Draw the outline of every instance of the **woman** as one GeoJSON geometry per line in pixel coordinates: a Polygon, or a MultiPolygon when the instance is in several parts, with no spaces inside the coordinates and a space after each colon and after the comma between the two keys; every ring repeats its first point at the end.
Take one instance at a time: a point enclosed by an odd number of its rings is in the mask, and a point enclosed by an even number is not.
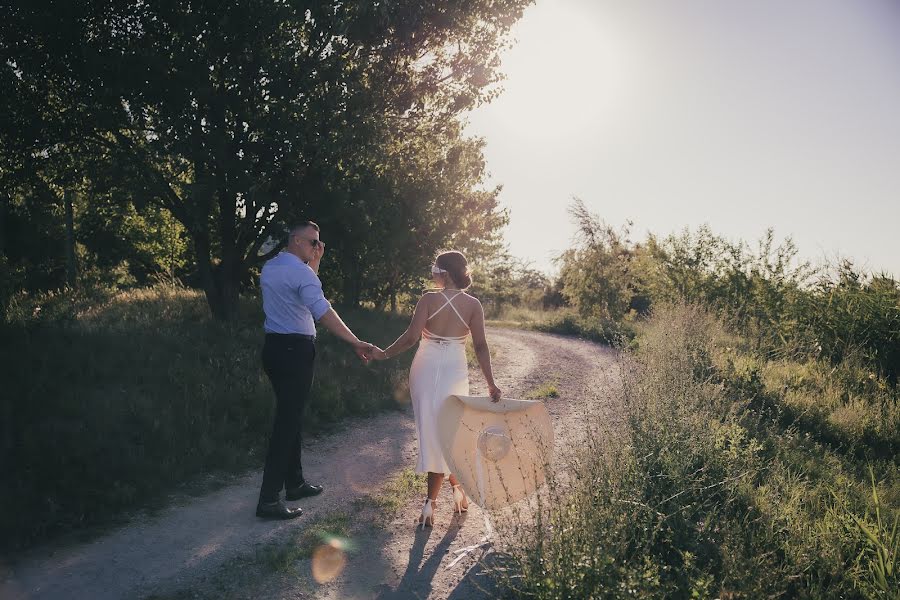
{"type": "Polygon", "coordinates": [[[422,527],[432,526],[435,505],[445,474],[448,478],[452,487],[456,513],[467,511],[468,501],[456,477],[450,471],[437,439],[437,416],[441,404],[449,395],[469,395],[469,386],[465,342],[471,332],[476,356],[487,383],[490,396],[495,403],[503,393],[494,383],[489,350],[485,337],[483,308],[477,299],[464,292],[471,284],[466,258],[461,252],[447,251],[438,255],[432,268],[432,277],[439,289],[424,294],[417,304],[409,328],[386,350],[375,349],[370,357],[383,361],[405,351],[422,339],[411,367],[409,381],[419,443],[419,452],[416,473],[428,473],[427,497],[418,521],[422,527]]]}

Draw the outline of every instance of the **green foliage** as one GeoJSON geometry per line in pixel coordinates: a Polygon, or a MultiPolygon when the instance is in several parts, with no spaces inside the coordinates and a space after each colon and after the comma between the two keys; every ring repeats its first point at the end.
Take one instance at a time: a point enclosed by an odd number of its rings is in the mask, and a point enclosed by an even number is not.
{"type": "Polygon", "coordinates": [[[636,333],[636,322],[630,319],[620,322],[616,322],[601,318],[583,317],[569,307],[546,310],[512,306],[492,315],[488,322],[491,326],[520,328],[582,338],[615,346],[626,346],[631,343],[636,333]]]}
{"type": "Polygon", "coordinates": [[[496,318],[510,308],[517,307],[536,309],[543,307],[550,288],[550,281],[547,276],[505,253],[501,253],[480,262],[476,262],[473,272],[473,285],[469,291],[481,301],[488,318],[496,318]]]}
{"type": "MultiPolygon", "coordinates": [[[[879,456],[871,448],[860,456],[822,442],[796,424],[775,419],[763,408],[790,391],[782,384],[790,378],[793,392],[803,391],[812,405],[823,386],[840,381],[824,363],[790,364],[784,360],[771,368],[760,366],[752,342],[727,333],[714,314],[700,308],[660,306],[643,325],[614,394],[624,400],[624,426],[610,423],[606,410],[587,415],[587,431],[572,452],[562,457],[533,513],[504,531],[508,563],[496,573],[516,596],[540,598],[757,598],[764,597],[829,598],[891,597],[896,583],[887,576],[896,560],[896,535],[893,528],[900,504],[900,479],[894,455],[879,456]],[[884,580],[889,586],[869,595],[884,580]]],[[[873,408],[881,402],[878,384],[859,393],[873,408]]]]}
{"type": "Polygon", "coordinates": [[[304,217],[318,221],[337,260],[327,268],[331,296],[346,304],[393,301],[417,279],[438,247],[452,245],[476,254],[488,254],[498,247],[497,231],[507,220],[497,203],[497,189],[484,189],[483,141],[464,138],[459,116],[496,95],[500,51],[507,43],[509,29],[531,0],[455,2],[433,1],[286,3],[243,0],[219,6],[192,3],[78,3],[63,8],[44,0],[15,6],[0,25],[6,59],[0,70],[4,93],[0,95],[0,182],[8,189],[50,202],[64,190],[75,190],[91,199],[87,221],[99,262],[117,260],[122,250],[112,225],[130,214],[126,207],[108,210],[107,201],[132,206],[146,219],[145,207],[167,210],[182,230],[155,231],[158,221],[142,228],[155,239],[120,239],[136,257],[166,257],[161,269],[170,274],[181,266],[183,240],[190,240],[193,281],[203,288],[214,316],[228,320],[239,314],[238,292],[261,259],[261,245],[304,217]]]}
{"type": "Polygon", "coordinates": [[[377,514],[381,522],[385,523],[390,522],[407,503],[412,498],[423,493],[427,488],[427,479],[425,474],[416,474],[412,468],[406,468],[390,478],[373,498],[364,498],[361,502],[372,502],[378,509],[377,514]]]}
{"type": "Polygon", "coordinates": [[[873,370],[895,384],[900,370],[900,282],[885,274],[867,276],[846,260],[833,270],[814,269],[801,259],[791,238],[778,242],[770,228],[753,249],[744,242],[732,242],[715,234],[706,226],[660,240],[651,234],[643,244],[632,244],[627,238],[628,231],[616,231],[586,209],[577,199],[570,210],[581,235],[578,245],[560,256],[562,293],[582,317],[627,324],[634,313],[642,314],[653,305],[672,302],[697,303],[715,310],[729,326],[751,341],[756,351],[769,358],[824,358],[834,364],[856,357],[870,364],[873,370]]]}
{"type": "MultiPolygon", "coordinates": [[[[4,326],[0,362],[3,366],[4,393],[0,399],[4,464],[2,469],[0,523],[5,550],[28,545],[69,529],[111,521],[112,514],[164,499],[168,492],[204,473],[220,477],[249,468],[259,468],[271,425],[273,396],[260,364],[261,310],[257,298],[242,301],[240,318],[230,326],[212,321],[201,293],[163,286],[91,298],[66,293],[16,301],[17,322],[4,326]]],[[[405,401],[400,383],[407,361],[378,370],[363,366],[344,343],[327,334],[319,340],[316,377],[305,423],[309,432],[336,425],[350,414],[367,414],[405,401]]],[[[406,320],[368,311],[344,312],[343,317],[360,336],[378,339],[400,334],[406,320]]]]}
{"type": "MultiPolygon", "coordinates": [[[[75,252],[77,256],[77,279],[75,285],[81,287],[123,287],[149,284],[159,280],[172,281],[189,275],[190,252],[183,228],[167,210],[145,205],[141,207],[116,200],[107,195],[93,194],[90,198],[83,192],[73,194],[75,252]]],[[[13,272],[7,283],[12,292],[24,291],[37,292],[66,287],[64,204],[60,191],[46,185],[20,188],[12,197],[0,226],[0,237],[4,241],[0,254],[13,272]]]]}
{"type": "Polygon", "coordinates": [[[872,512],[860,517],[843,507],[843,511],[839,513],[851,535],[857,536],[860,540],[861,549],[855,560],[850,572],[857,586],[866,598],[873,600],[879,599],[896,600],[900,597],[900,532],[897,527],[900,522],[900,511],[896,512],[893,522],[888,521],[884,513],[885,509],[880,499],[874,473],[870,467],[872,512]]]}
{"type": "Polygon", "coordinates": [[[524,398],[531,399],[559,398],[559,393],[556,381],[551,381],[544,383],[525,394],[524,398]]]}
{"type": "Polygon", "coordinates": [[[54,289],[65,286],[65,235],[62,200],[46,187],[35,186],[24,193],[5,198],[3,219],[0,223],[0,237],[3,241],[0,253],[10,270],[5,276],[12,291],[54,289]]]}
{"type": "Polygon", "coordinates": [[[528,324],[527,327],[542,332],[573,336],[616,346],[623,346],[629,343],[634,335],[633,325],[628,321],[618,322],[604,318],[593,316],[585,317],[566,309],[547,312],[539,319],[528,324]]]}
{"type": "Polygon", "coordinates": [[[295,572],[300,561],[311,559],[316,548],[328,543],[343,550],[351,550],[351,544],[348,538],[351,524],[351,517],[345,513],[336,513],[327,515],[308,524],[301,529],[294,529],[287,539],[263,548],[257,552],[256,561],[267,568],[271,572],[295,572]]]}
{"type": "Polygon", "coordinates": [[[743,242],[734,243],[713,234],[706,225],[693,232],[686,230],[679,235],[670,236],[661,242],[652,236],[648,240],[643,268],[645,284],[654,301],[701,303],[719,309],[731,323],[763,343],[772,344],[796,333],[796,320],[790,310],[812,273],[809,265],[798,261],[796,247],[789,238],[776,246],[773,229],[768,230],[759,242],[757,251],[753,251],[743,242]]]}
{"type": "Polygon", "coordinates": [[[183,227],[167,210],[146,206],[140,211],[133,205],[124,205],[111,201],[102,202],[100,198],[94,198],[91,208],[85,207],[77,223],[77,239],[91,255],[88,259],[79,262],[83,271],[85,267],[103,270],[114,268],[125,261],[138,286],[153,283],[156,279],[171,282],[182,279],[190,273],[189,267],[191,258],[187,237],[183,227]]]}
{"type": "Polygon", "coordinates": [[[820,278],[812,293],[801,299],[798,310],[802,311],[809,329],[815,337],[816,351],[834,364],[858,354],[875,366],[895,383],[900,372],[900,282],[884,274],[868,277],[856,270],[850,262],[844,261],[839,267],[836,276],[820,278]]]}
{"type": "Polygon", "coordinates": [[[634,252],[627,238],[628,230],[618,232],[590,213],[582,202],[576,199],[570,210],[579,232],[580,245],[565,252],[558,260],[561,266],[560,279],[562,283],[562,294],[581,316],[613,321],[619,321],[631,310],[635,289],[631,268],[634,252]]]}

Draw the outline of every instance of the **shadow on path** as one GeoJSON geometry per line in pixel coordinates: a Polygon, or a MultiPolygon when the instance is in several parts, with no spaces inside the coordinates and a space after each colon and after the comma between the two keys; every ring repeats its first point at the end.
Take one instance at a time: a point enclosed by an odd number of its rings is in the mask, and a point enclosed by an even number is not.
{"type": "Polygon", "coordinates": [[[416,529],[414,541],[410,549],[408,567],[397,586],[394,590],[384,589],[376,596],[377,600],[407,600],[411,598],[428,598],[432,591],[434,577],[442,563],[442,559],[450,550],[450,546],[456,537],[465,518],[464,514],[449,527],[443,538],[435,545],[427,559],[423,560],[427,542],[433,532],[433,528],[416,529]]]}

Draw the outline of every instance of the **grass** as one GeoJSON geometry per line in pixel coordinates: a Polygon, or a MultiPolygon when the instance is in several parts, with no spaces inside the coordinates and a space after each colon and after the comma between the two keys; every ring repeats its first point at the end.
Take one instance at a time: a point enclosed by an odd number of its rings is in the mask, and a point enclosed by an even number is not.
{"type": "Polygon", "coordinates": [[[897,536],[893,526],[900,513],[900,473],[894,452],[884,452],[883,440],[896,445],[897,391],[852,364],[835,367],[817,363],[763,362],[748,350],[749,344],[729,333],[707,311],[686,307],[662,307],[639,330],[619,392],[625,407],[627,427],[619,433],[597,415],[583,447],[571,450],[551,477],[534,517],[514,523],[503,535],[510,541],[508,566],[496,573],[514,596],[537,598],[896,598],[900,583],[896,567],[897,536]],[[785,407],[817,407],[818,420],[794,420],[785,407]],[[834,440],[817,429],[819,423],[831,423],[834,440]],[[841,409],[850,403],[856,408],[849,414],[841,409]]]}
{"type": "Polygon", "coordinates": [[[559,394],[556,381],[552,382],[546,382],[525,394],[525,399],[533,399],[558,398],[559,394]]]}
{"type": "Polygon", "coordinates": [[[803,428],[819,435],[823,442],[862,455],[873,453],[882,458],[900,455],[900,406],[897,402],[895,390],[873,372],[854,360],[848,360],[833,366],[815,361],[798,362],[784,361],[771,361],[750,366],[760,371],[759,378],[763,386],[760,394],[772,399],[803,428]]]}
{"type": "Polygon", "coordinates": [[[325,544],[336,543],[342,550],[351,551],[355,550],[349,539],[351,528],[351,517],[345,513],[338,512],[326,515],[312,522],[301,529],[294,529],[286,542],[282,542],[265,547],[258,552],[256,562],[264,566],[268,572],[293,573],[300,561],[311,559],[316,549],[325,544]]]}
{"type": "Polygon", "coordinates": [[[635,336],[635,329],[631,322],[620,323],[598,318],[587,317],[580,315],[572,308],[563,308],[544,311],[522,307],[509,307],[499,314],[491,315],[487,323],[492,326],[499,327],[519,328],[571,336],[618,346],[625,345],[635,336]]]}
{"type": "MultiPolygon", "coordinates": [[[[258,298],[244,298],[239,319],[230,325],[212,321],[201,292],[156,286],[98,298],[55,296],[17,302],[21,320],[4,328],[0,362],[3,366],[4,393],[0,402],[5,460],[0,473],[0,551],[16,551],[65,532],[116,522],[127,511],[159,505],[174,491],[184,491],[202,475],[210,482],[226,481],[230,474],[261,467],[272,418],[273,396],[260,364],[262,314],[258,298]]],[[[364,415],[403,403],[405,374],[412,352],[386,365],[363,366],[344,343],[325,333],[318,342],[316,375],[304,425],[307,434],[335,427],[348,415],[364,415]]],[[[407,318],[359,310],[341,314],[358,335],[383,346],[404,330],[407,318]]]]}
{"type": "Polygon", "coordinates": [[[422,474],[416,474],[414,469],[407,467],[389,479],[380,491],[372,497],[360,501],[366,504],[374,504],[378,509],[377,513],[382,523],[392,520],[406,504],[409,500],[417,495],[424,495],[426,491],[426,476],[422,474]]]}

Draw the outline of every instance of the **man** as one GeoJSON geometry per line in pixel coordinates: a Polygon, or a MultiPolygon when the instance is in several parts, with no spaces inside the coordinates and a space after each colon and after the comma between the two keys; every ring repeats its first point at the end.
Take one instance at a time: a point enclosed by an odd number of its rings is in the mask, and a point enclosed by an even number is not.
{"type": "Polygon", "coordinates": [[[307,220],[290,230],[286,249],[263,266],[260,279],[265,317],[265,341],[262,355],[264,369],[270,380],[276,396],[276,411],[266,459],[263,479],[256,515],[262,518],[288,519],[300,516],[302,509],[287,507],[280,497],[281,488],[286,488],[286,500],[295,500],[320,494],[323,486],[312,485],[304,479],[301,464],[301,436],[302,416],[312,383],[315,354],[316,320],[341,339],[351,344],[359,357],[364,360],[372,345],[359,340],[345,324],[324,297],[318,272],[325,245],[319,238],[319,225],[307,220]]]}

